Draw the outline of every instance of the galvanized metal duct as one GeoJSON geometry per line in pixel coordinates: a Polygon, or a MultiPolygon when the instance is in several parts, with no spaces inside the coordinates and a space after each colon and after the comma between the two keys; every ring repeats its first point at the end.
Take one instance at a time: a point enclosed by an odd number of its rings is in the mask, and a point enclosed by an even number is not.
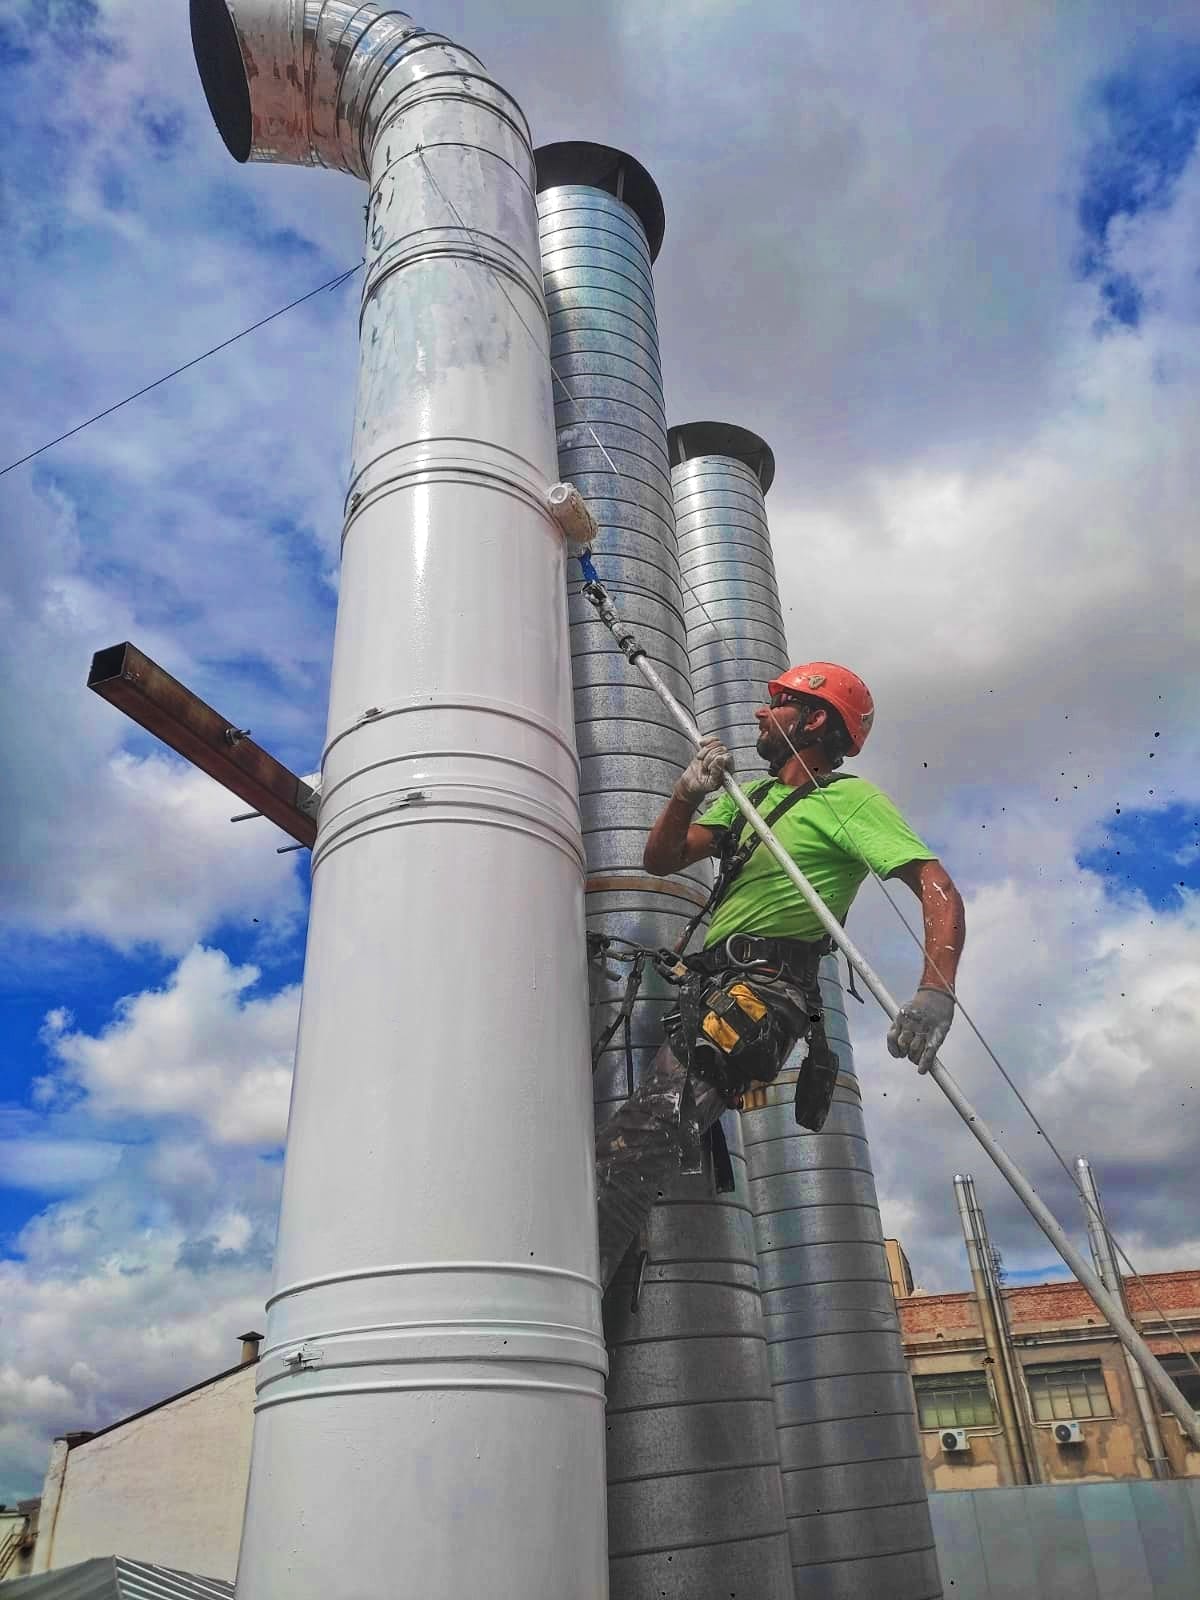
{"type": "MultiPolygon", "coordinates": [[[[737,1191],[715,1200],[709,1175],[682,1176],[668,1187],[641,1240],[606,1298],[610,1571],[614,1600],[732,1594],[784,1600],[791,1592],[776,1443],[743,1153],[736,1121],[729,1130],[737,1191]]],[[[581,488],[602,531],[594,554],[604,582],[684,704],[692,702],[677,556],[651,267],[664,231],[661,200],[649,174],[633,158],[607,147],[570,142],[537,151],[542,257],[550,322],[560,474],[581,488]]],[[[641,861],[645,838],[691,751],[652,692],[632,672],[572,580],[569,586],[576,729],[582,764],[581,812],[588,867],[588,928],[651,946],[672,945],[708,892],[706,864],[666,880],[646,876],[641,861]]],[[[596,1116],[603,1119],[629,1093],[640,1068],[662,1041],[661,1018],[674,1002],[671,991],[650,973],[634,1011],[632,1075],[618,1034],[594,1075],[596,1116]]],[[[593,1028],[599,1034],[621,996],[625,969],[609,978],[594,971],[593,1028]]]]}
{"type": "MultiPolygon", "coordinates": [[[[821,981],[828,1038],[842,1065],[833,1107],[820,1135],[798,1128],[794,1118],[795,1070],[787,1071],[764,1093],[765,1105],[742,1113],[797,1600],[849,1600],[876,1594],[892,1600],[925,1600],[942,1594],[924,1486],[918,1434],[886,1261],[858,1085],[835,958],[823,962],[821,981]]],[[[759,436],[727,424],[697,423],[670,430],[670,453],[697,720],[734,750],[743,784],[760,770],[753,711],[763,704],[767,681],[789,664],[763,497],[775,473],[773,455],[759,436]]]]}
{"type": "Polygon", "coordinates": [[[192,0],[193,36],[209,103],[234,156],[336,167],[370,180],[359,377],[305,974],[272,1297],[260,1363],[249,1493],[237,1584],[238,1600],[390,1600],[401,1588],[432,1600],[600,1600],[606,1589],[603,1375],[583,953],[583,875],[563,593],[565,549],[544,501],[557,469],[530,141],[522,111],[472,55],[377,0],[192,0]]]}

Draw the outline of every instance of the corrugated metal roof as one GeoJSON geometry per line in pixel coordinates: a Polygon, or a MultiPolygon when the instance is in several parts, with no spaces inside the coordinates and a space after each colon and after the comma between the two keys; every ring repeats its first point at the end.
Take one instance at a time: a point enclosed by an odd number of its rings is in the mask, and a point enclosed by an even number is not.
{"type": "Polygon", "coordinates": [[[116,1562],[117,1574],[117,1592],[121,1600],[221,1600],[234,1594],[234,1584],[215,1579],[150,1565],[119,1557],[116,1562]]]}
{"type": "Polygon", "coordinates": [[[228,1600],[235,1592],[231,1583],[118,1557],[104,1557],[5,1585],[5,1600],[79,1600],[228,1600]]]}

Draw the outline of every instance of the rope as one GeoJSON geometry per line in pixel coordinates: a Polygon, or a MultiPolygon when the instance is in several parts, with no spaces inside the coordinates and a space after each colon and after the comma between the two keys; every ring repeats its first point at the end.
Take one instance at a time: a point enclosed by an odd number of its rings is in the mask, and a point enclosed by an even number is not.
{"type": "Polygon", "coordinates": [[[67,431],[0,469],[0,477],[32,460],[212,356],[324,291],[337,288],[361,269],[365,262],[361,261],[357,265],[284,306],[96,414],[67,431]]]}

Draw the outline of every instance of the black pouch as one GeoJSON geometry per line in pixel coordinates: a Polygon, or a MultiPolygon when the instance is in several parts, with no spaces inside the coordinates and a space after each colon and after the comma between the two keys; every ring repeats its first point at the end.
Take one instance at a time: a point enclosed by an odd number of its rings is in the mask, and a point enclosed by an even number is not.
{"type": "Polygon", "coordinates": [[[826,1121],[833,1099],[839,1068],[839,1058],[829,1045],[824,1027],[823,1014],[818,1000],[810,1005],[807,1038],[808,1049],[797,1075],[795,1101],[795,1117],[797,1124],[814,1132],[820,1131],[826,1121]]]}

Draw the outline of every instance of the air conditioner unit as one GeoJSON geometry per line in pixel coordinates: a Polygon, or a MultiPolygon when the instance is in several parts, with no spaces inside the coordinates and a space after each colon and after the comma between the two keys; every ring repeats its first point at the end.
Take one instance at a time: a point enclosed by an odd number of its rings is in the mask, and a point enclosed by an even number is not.
{"type": "Polygon", "coordinates": [[[970,1451],[970,1442],[966,1431],[962,1429],[948,1429],[941,1433],[940,1440],[943,1451],[947,1453],[963,1453],[970,1451]]]}
{"type": "Polygon", "coordinates": [[[1054,1438],[1058,1444],[1063,1445],[1080,1444],[1084,1443],[1084,1437],[1079,1423],[1075,1421],[1059,1422],[1054,1425],[1054,1438]]]}

